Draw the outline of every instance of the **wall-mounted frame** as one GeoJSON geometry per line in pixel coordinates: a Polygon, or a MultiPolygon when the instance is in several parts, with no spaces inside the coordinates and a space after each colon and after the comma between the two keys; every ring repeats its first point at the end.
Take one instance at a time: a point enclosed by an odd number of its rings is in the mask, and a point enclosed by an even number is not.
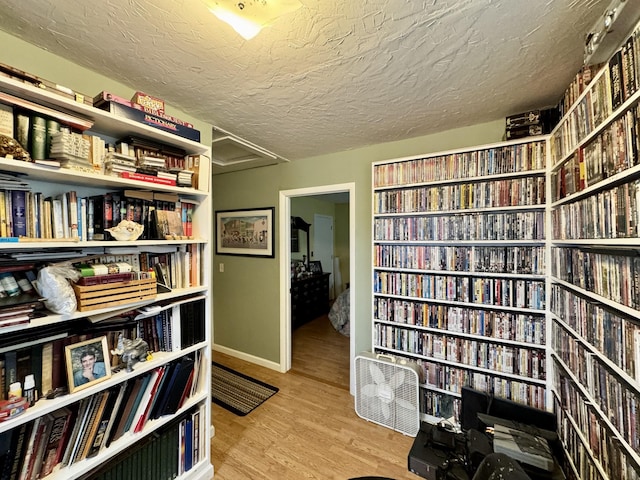
{"type": "Polygon", "coordinates": [[[274,247],[274,216],[275,206],[257,209],[222,210],[215,212],[216,222],[216,254],[224,255],[257,256],[275,258],[274,247]]]}
{"type": "Polygon", "coordinates": [[[105,380],[111,377],[111,372],[109,358],[110,358],[108,349],[106,336],[96,338],[74,344],[65,346],[65,356],[69,390],[71,393],[88,387],[105,380]]]}

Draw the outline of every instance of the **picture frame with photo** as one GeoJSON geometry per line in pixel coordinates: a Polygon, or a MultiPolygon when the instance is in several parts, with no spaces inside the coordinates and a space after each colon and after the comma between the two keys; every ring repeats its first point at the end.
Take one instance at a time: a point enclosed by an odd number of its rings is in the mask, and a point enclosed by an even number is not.
{"type": "Polygon", "coordinates": [[[266,257],[275,258],[274,245],[274,218],[275,206],[257,209],[223,210],[215,211],[216,223],[216,255],[232,255],[266,257]]]}
{"type": "Polygon", "coordinates": [[[87,388],[97,383],[99,383],[111,377],[110,357],[106,335],[96,338],[65,346],[65,358],[68,382],[68,387],[70,393],[87,388]]]}

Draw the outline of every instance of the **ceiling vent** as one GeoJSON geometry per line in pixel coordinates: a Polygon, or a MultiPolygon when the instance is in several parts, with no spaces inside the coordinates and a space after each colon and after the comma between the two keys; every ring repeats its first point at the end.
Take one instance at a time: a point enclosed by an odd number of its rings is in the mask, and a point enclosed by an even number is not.
{"type": "Polygon", "coordinates": [[[223,173],[259,167],[272,165],[284,162],[288,162],[288,160],[237,136],[217,127],[213,127],[211,150],[212,154],[212,159],[213,173],[223,173]]]}

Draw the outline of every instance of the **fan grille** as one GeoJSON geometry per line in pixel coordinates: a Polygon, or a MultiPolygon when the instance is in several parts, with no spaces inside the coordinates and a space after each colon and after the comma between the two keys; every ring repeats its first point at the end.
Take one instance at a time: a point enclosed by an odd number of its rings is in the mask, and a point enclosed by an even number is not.
{"type": "Polygon", "coordinates": [[[419,367],[414,363],[400,364],[378,358],[371,354],[362,354],[355,357],[356,388],[355,401],[356,412],[360,417],[410,436],[416,436],[420,427],[419,394],[419,367]]]}

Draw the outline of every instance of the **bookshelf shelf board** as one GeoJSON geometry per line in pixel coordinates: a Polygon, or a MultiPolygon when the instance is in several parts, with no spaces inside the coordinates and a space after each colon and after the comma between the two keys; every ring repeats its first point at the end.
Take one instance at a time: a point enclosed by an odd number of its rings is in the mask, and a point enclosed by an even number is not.
{"type": "Polygon", "coordinates": [[[382,213],[377,212],[373,213],[375,218],[394,217],[416,217],[439,216],[462,214],[491,213],[503,213],[518,211],[543,211],[546,209],[546,205],[518,205],[514,206],[502,206],[464,209],[438,210],[433,210],[414,212],[382,213]]]}
{"type": "Polygon", "coordinates": [[[398,295],[378,293],[379,292],[374,292],[374,297],[380,297],[404,299],[419,302],[438,304],[461,306],[479,308],[491,310],[508,311],[523,313],[540,314],[545,312],[544,308],[540,309],[535,309],[516,307],[511,307],[488,304],[475,303],[436,299],[398,295]]]}
{"type": "Polygon", "coordinates": [[[626,454],[632,458],[637,465],[640,464],[640,455],[636,452],[633,449],[620,434],[618,429],[613,425],[609,419],[600,408],[598,404],[582,384],[575,376],[569,367],[565,364],[563,360],[553,353],[552,358],[562,369],[565,375],[569,378],[579,391],[580,394],[597,414],[601,422],[605,424],[607,428],[613,437],[617,438],[624,449],[626,454]]]}
{"type": "MultiPolygon", "coordinates": [[[[557,396],[555,390],[553,394],[558,404],[558,408],[561,408],[566,417],[572,425],[573,429],[583,446],[589,456],[589,460],[595,465],[602,477],[602,478],[607,479],[608,477],[598,459],[596,459],[590,446],[589,441],[585,438],[584,434],[569,411],[561,407],[560,399],[557,396]]],[[[576,468],[571,456],[565,457],[570,460],[574,469],[576,468]]],[[[563,443],[565,449],[568,447],[563,443]]]]}
{"type": "MultiPolygon", "coordinates": [[[[55,248],[59,249],[66,248],[77,249],[99,247],[138,247],[151,246],[156,247],[164,245],[168,246],[175,245],[198,244],[206,243],[206,241],[198,238],[183,240],[136,240],[135,242],[119,241],[77,241],[73,239],[59,239],[55,240],[47,239],[36,239],[26,238],[15,241],[9,241],[3,240],[0,236],[0,251],[5,250],[15,250],[17,246],[22,250],[40,250],[46,248],[55,248]]],[[[77,257],[86,256],[82,253],[79,253],[77,257]]],[[[145,248],[137,248],[138,252],[145,248]]]]}
{"type": "Polygon", "coordinates": [[[509,273],[487,272],[464,271],[456,270],[448,270],[444,269],[438,270],[424,270],[418,269],[398,268],[374,266],[374,271],[381,271],[424,274],[435,275],[460,276],[469,277],[498,278],[502,278],[521,279],[545,281],[546,277],[542,275],[523,273],[509,273]]]}
{"type": "Polygon", "coordinates": [[[452,366],[457,368],[470,370],[489,374],[494,376],[513,379],[531,384],[544,385],[546,384],[546,380],[536,379],[506,372],[499,371],[488,368],[474,366],[429,356],[395,349],[377,345],[374,345],[374,349],[402,355],[408,355],[435,363],[452,366]]]}
{"type": "Polygon", "coordinates": [[[54,182],[63,185],[75,186],[79,185],[106,188],[133,188],[143,190],[177,192],[182,195],[203,197],[207,195],[204,191],[188,187],[171,186],[122,178],[109,175],[104,175],[97,172],[87,172],[79,170],[64,168],[55,169],[44,167],[34,163],[0,157],[0,170],[27,175],[21,178],[28,181],[34,180],[39,181],[54,182]]]}
{"type": "Polygon", "coordinates": [[[553,246],[583,246],[594,247],[598,246],[617,247],[630,247],[634,249],[640,248],[640,238],[615,238],[611,239],[574,239],[562,240],[556,239],[550,241],[553,246]]]}
{"type": "Polygon", "coordinates": [[[110,378],[72,394],[67,394],[54,399],[40,399],[33,407],[29,407],[24,413],[12,419],[0,422],[0,433],[10,430],[17,426],[35,419],[60,408],[74,403],[82,399],[93,395],[108,388],[121,383],[125,380],[142,374],[197,350],[202,349],[205,343],[200,343],[178,351],[172,352],[154,352],[153,359],[135,364],[133,372],[120,371],[113,374],[110,378]]]}
{"type": "Polygon", "coordinates": [[[436,387],[427,383],[421,383],[420,386],[425,389],[431,391],[458,398],[462,397],[461,393],[449,391],[449,390],[444,389],[436,387]]]}
{"type": "Polygon", "coordinates": [[[628,306],[620,304],[609,299],[574,285],[568,282],[552,277],[551,282],[561,285],[584,296],[588,297],[594,300],[594,302],[604,304],[612,308],[629,316],[640,320],[640,311],[628,306]]]}
{"type": "MultiPolygon", "coordinates": [[[[2,334],[50,325],[63,323],[67,321],[94,316],[102,314],[107,314],[114,311],[113,307],[104,307],[106,308],[82,312],[77,311],[69,315],[50,314],[45,317],[32,319],[28,325],[24,324],[0,329],[0,334],[2,334]]],[[[163,293],[159,293],[155,299],[139,302],[135,302],[121,306],[121,309],[130,310],[161,301],[165,301],[191,294],[206,293],[208,290],[208,286],[202,284],[201,286],[178,289],[174,289],[170,292],[163,293]]]]}
{"type": "Polygon", "coordinates": [[[477,340],[486,343],[496,343],[521,347],[532,349],[543,350],[544,346],[531,342],[518,341],[474,334],[439,328],[398,322],[381,320],[375,319],[374,322],[380,324],[388,325],[396,327],[417,330],[449,336],[452,336],[477,340]]]}
{"type": "Polygon", "coordinates": [[[619,377],[627,383],[631,390],[635,390],[635,394],[640,396],[640,383],[634,379],[625,371],[606,356],[594,346],[580,336],[573,328],[558,317],[552,314],[553,321],[566,331],[579,342],[602,362],[606,364],[608,368],[614,372],[617,377],[619,377]]]}
{"type": "Polygon", "coordinates": [[[107,131],[111,137],[122,138],[128,135],[139,135],[152,138],[156,140],[176,146],[193,153],[208,153],[208,147],[200,143],[150,127],[138,122],[114,115],[106,111],[81,103],[72,100],[47,90],[21,82],[12,78],[2,76],[0,80],[0,90],[44,106],[63,111],[92,120],[94,124],[90,130],[99,133],[107,131]]]}
{"type": "Polygon", "coordinates": [[[373,244],[385,244],[408,245],[432,245],[436,246],[440,245],[451,246],[449,245],[462,246],[543,246],[547,243],[543,240],[461,240],[449,239],[447,240],[374,240],[373,244]]]}
{"type": "Polygon", "coordinates": [[[550,205],[552,209],[565,204],[573,202],[582,198],[588,197],[602,190],[608,189],[638,178],[640,178],[640,164],[620,172],[597,183],[552,203],[550,205]]]}
{"type": "Polygon", "coordinates": [[[541,176],[542,177],[546,174],[546,170],[542,169],[535,170],[525,170],[514,172],[484,176],[462,177],[451,179],[412,183],[380,186],[374,188],[379,191],[389,190],[408,189],[427,186],[437,186],[453,184],[462,184],[486,182],[496,181],[514,178],[541,176]]]}

